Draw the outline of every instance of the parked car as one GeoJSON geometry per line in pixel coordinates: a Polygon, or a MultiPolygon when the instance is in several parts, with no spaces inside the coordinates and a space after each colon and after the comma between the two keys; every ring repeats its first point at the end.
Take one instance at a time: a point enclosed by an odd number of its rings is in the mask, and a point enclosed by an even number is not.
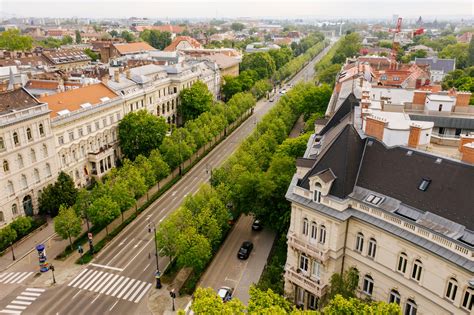
{"type": "Polygon", "coordinates": [[[218,291],[218,296],[224,301],[222,302],[226,302],[232,299],[232,297],[233,289],[229,287],[226,286],[222,286],[218,291]]]}
{"type": "Polygon", "coordinates": [[[240,259],[247,259],[249,256],[253,248],[253,243],[249,241],[244,241],[241,246],[238,252],[237,257],[240,259]]]}
{"type": "Polygon", "coordinates": [[[282,89],[281,91],[280,89],[280,94],[284,95],[286,93],[286,89],[282,89]]]}
{"type": "Polygon", "coordinates": [[[256,219],[253,222],[252,226],[252,230],[257,231],[263,230],[262,229],[263,227],[260,220],[256,219]]]}
{"type": "Polygon", "coordinates": [[[270,98],[269,102],[270,100],[270,102],[274,102],[274,98],[270,98]]]}

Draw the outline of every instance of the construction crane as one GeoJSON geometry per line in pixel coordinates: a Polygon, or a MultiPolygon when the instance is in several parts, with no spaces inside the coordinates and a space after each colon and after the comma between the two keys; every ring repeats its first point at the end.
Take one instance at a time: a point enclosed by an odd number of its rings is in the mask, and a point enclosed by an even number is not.
{"type": "Polygon", "coordinates": [[[399,47],[400,46],[398,41],[397,34],[401,32],[402,19],[400,16],[397,21],[396,28],[394,29],[389,29],[389,32],[393,33],[392,44],[392,48],[390,56],[391,62],[391,68],[395,67],[397,54],[399,47]]]}

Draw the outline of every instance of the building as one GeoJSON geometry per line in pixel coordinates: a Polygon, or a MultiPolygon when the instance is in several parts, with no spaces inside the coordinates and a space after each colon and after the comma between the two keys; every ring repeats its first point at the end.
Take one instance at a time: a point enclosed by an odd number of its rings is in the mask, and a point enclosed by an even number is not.
{"type": "Polygon", "coordinates": [[[55,146],[53,133],[50,123],[50,111],[47,105],[34,97],[23,88],[11,89],[0,93],[0,160],[2,165],[0,179],[1,194],[0,203],[0,227],[9,223],[18,216],[25,215],[30,216],[37,212],[37,200],[43,188],[54,181],[59,171],[55,154],[55,146]]]}
{"type": "Polygon", "coordinates": [[[189,36],[177,36],[171,43],[171,44],[164,48],[164,51],[175,51],[179,50],[196,49],[201,49],[203,48],[201,44],[195,39],[189,36]]]}
{"type": "Polygon", "coordinates": [[[474,165],[467,163],[474,153],[474,145],[465,146],[467,155],[462,162],[402,145],[388,145],[375,137],[365,134],[359,127],[359,114],[362,103],[351,93],[324,127],[310,138],[304,157],[297,160],[297,171],[292,180],[286,196],[291,203],[291,221],[288,233],[288,252],[285,270],[285,295],[305,309],[317,309],[320,298],[326,295],[331,275],[355,268],[359,274],[357,294],[360,298],[398,303],[405,314],[472,314],[474,302],[474,216],[472,216],[474,172],[474,165]]]}
{"type": "Polygon", "coordinates": [[[122,43],[110,42],[110,44],[105,44],[100,46],[101,62],[108,63],[110,59],[114,59],[119,57],[137,55],[146,52],[155,51],[156,49],[147,43],[145,42],[122,43]]]}
{"type": "Polygon", "coordinates": [[[266,52],[272,49],[280,49],[280,46],[277,45],[272,43],[268,43],[256,42],[257,43],[252,43],[247,45],[245,50],[247,53],[260,52],[266,52]]]}
{"type": "Polygon", "coordinates": [[[77,69],[89,64],[92,59],[81,50],[65,49],[58,50],[43,51],[43,56],[53,65],[51,66],[59,70],[69,71],[77,69]]]}
{"type": "Polygon", "coordinates": [[[428,65],[430,70],[431,77],[430,78],[432,82],[438,83],[442,82],[445,76],[450,72],[455,70],[455,59],[440,59],[436,57],[432,57],[430,58],[415,58],[415,64],[420,65],[428,65]]]}

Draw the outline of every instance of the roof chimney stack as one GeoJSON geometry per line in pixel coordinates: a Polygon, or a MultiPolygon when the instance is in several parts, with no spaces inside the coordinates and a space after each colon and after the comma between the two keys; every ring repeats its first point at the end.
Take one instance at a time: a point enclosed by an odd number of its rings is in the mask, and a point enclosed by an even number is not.
{"type": "Polygon", "coordinates": [[[114,81],[118,83],[120,82],[120,72],[117,68],[114,73],[114,81]]]}

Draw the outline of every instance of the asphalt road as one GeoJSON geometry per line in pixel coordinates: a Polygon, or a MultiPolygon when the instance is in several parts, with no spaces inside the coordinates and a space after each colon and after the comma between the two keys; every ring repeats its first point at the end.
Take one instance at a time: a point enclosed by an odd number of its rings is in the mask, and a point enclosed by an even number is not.
{"type": "MultiPolygon", "coordinates": [[[[5,291],[0,302],[0,314],[8,308],[13,315],[15,310],[24,314],[132,314],[148,314],[147,297],[150,290],[154,290],[154,274],[156,269],[153,236],[148,230],[148,220],[157,224],[178,207],[187,195],[195,193],[203,183],[209,181],[208,166],[215,168],[222,164],[254,129],[256,124],[276,103],[261,101],[255,107],[254,114],[198,163],[177,183],[158,199],[99,253],[92,263],[84,267],[71,269],[69,273],[59,279],[56,285],[45,290],[28,286],[28,282],[3,285],[0,278],[1,291],[5,291]],[[8,290],[3,290],[4,286],[8,286],[8,290]]],[[[292,79],[292,83],[312,77],[313,65],[315,60],[292,79]]],[[[168,262],[167,258],[160,256],[160,269],[164,268],[168,262]]]]}

